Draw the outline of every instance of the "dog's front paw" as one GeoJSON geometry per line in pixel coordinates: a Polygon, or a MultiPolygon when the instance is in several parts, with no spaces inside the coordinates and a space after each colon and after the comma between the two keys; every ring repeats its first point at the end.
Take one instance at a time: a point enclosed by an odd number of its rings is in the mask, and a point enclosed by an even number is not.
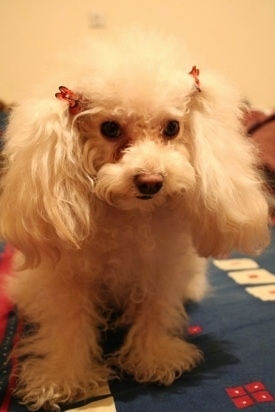
{"type": "Polygon", "coordinates": [[[149,382],[153,382],[168,386],[183,373],[189,371],[197,365],[202,360],[203,356],[197,347],[176,337],[170,337],[166,336],[160,340],[156,339],[153,344],[148,346],[143,342],[136,342],[132,347],[125,344],[112,360],[125,372],[133,376],[135,380],[141,383],[149,382]]]}
{"type": "Polygon", "coordinates": [[[15,390],[15,395],[20,399],[22,403],[27,405],[30,410],[35,411],[41,408],[51,411],[59,411],[62,404],[68,404],[74,402],[75,400],[84,398],[100,387],[106,384],[106,381],[110,375],[110,371],[103,365],[94,364],[86,366],[86,370],[79,373],[78,365],[71,365],[69,358],[66,367],[58,369],[51,364],[45,359],[33,359],[29,358],[22,362],[16,374],[18,379],[17,386],[15,390]]]}

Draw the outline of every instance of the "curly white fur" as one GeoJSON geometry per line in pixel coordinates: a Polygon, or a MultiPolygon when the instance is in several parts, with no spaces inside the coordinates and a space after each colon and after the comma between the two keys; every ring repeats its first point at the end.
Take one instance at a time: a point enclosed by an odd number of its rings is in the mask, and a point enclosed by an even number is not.
{"type": "Polygon", "coordinates": [[[200,72],[200,92],[196,89],[185,54],[177,43],[150,33],[135,33],[108,41],[89,44],[82,55],[70,60],[56,86],[64,84],[85,100],[86,108],[76,115],[70,114],[67,103],[50,96],[42,99],[31,99],[14,110],[6,135],[6,168],[1,181],[0,226],[2,236],[19,250],[16,274],[10,281],[8,290],[22,317],[34,325],[33,332],[21,340],[16,352],[22,359],[17,370],[18,378],[17,394],[33,411],[43,406],[53,409],[102,384],[112,373],[112,364],[133,375],[138,382],[155,382],[167,385],[182,373],[191,369],[202,357],[198,349],[183,339],[187,318],[183,303],[189,299],[200,300],[207,289],[204,257],[227,253],[236,248],[247,253],[257,253],[268,244],[267,205],[262,190],[262,181],[256,169],[257,161],[254,149],[242,134],[239,95],[217,76],[200,72]],[[113,309],[123,313],[116,323],[130,328],[121,348],[106,360],[101,352],[99,330],[108,326],[108,318],[113,309]],[[120,128],[120,135],[112,139],[102,135],[102,123],[114,121],[120,128]],[[163,132],[170,120],[178,122],[180,130],[170,138],[163,132]]]}

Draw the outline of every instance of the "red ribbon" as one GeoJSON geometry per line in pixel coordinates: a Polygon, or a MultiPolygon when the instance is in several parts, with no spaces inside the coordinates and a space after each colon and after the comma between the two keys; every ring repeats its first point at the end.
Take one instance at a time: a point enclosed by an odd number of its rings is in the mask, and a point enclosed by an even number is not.
{"type": "Polygon", "coordinates": [[[55,96],[57,99],[65,101],[69,104],[69,110],[70,114],[74,115],[78,114],[82,109],[83,111],[83,102],[80,95],[76,94],[75,93],[64,86],[60,86],[59,89],[60,92],[56,93],[55,96]]]}
{"type": "Polygon", "coordinates": [[[200,86],[200,82],[198,77],[200,72],[198,68],[195,66],[194,65],[189,73],[192,77],[193,75],[195,86],[198,92],[201,92],[200,86]]]}

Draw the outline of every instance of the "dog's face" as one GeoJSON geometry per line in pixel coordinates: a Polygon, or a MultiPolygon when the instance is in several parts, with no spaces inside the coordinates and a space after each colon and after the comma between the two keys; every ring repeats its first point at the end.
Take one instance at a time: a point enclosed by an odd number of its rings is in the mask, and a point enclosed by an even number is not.
{"type": "Polygon", "coordinates": [[[84,162],[86,170],[95,180],[94,192],[99,198],[116,207],[127,209],[151,210],[172,198],[182,196],[194,188],[195,184],[195,170],[191,163],[190,144],[185,128],[183,110],[175,108],[163,110],[140,107],[124,107],[120,104],[112,110],[103,110],[93,115],[89,114],[81,116],[78,121],[78,127],[83,144],[84,162]]]}

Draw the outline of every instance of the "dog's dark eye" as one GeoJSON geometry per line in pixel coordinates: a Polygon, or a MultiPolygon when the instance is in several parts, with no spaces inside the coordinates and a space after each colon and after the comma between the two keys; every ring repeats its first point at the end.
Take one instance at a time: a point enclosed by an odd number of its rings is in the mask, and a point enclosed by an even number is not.
{"type": "Polygon", "coordinates": [[[179,132],[180,127],[179,126],[179,122],[175,120],[172,120],[167,123],[165,129],[164,127],[163,134],[167,137],[175,137],[179,132]]]}
{"type": "Polygon", "coordinates": [[[117,122],[113,121],[107,121],[101,124],[101,131],[102,135],[110,139],[114,139],[118,138],[121,134],[121,128],[119,124],[117,122]]]}

